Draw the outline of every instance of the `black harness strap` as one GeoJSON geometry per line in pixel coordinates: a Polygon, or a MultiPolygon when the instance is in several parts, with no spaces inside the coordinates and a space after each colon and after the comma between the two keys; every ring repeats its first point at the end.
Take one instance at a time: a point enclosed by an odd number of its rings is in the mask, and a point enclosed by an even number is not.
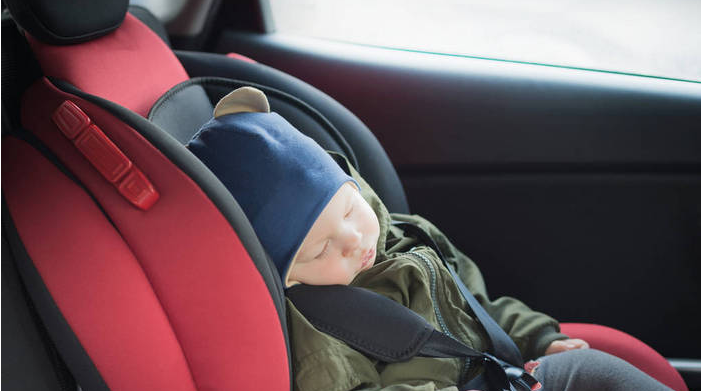
{"type": "Polygon", "coordinates": [[[374,292],[362,288],[339,285],[322,286],[296,285],[287,290],[286,294],[304,316],[318,329],[345,342],[352,347],[382,361],[391,363],[406,361],[417,355],[431,357],[483,357],[482,353],[476,351],[448,336],[435,330],[424,318],[398,303],[374,292]]]}
{"type": "Polygon", "coordinates": [[[401,222],[392,222],[415,236],[436,251],[451,274],[478,321],[486,331],[491,341],[493,354],[478,352],[459,341],[434,329],[426,320],[408,308],[379,294],[362,288],[338,285],[326,286],[296,285],[287,290],[286,294],[296,307],[317,329],[345,342],[353,348],[373,358],[389,363],[406,361],[416,356],[449,358],[469,357],[481,362],[485,373],[459,388],[463,390],[471,389],[515,391],[533,391],[541,388],[540,383],[522,369],[523,360],[517,346],[505,332],[489,315],[465,286],[451,266],[446,261],[439,247],[425,231],[413,224],[401,222]]]}
{"type": "Polygon", "coordinates": [[[468,357],[478,360],[485,370],[484,375],[472,380],[461,388],[462,390],[473,389],[508,391],[530,391],[539,389],[541,385],[521,368],[509,364],[490,354],[478,352],[459,341],[434,329],[426,320],[408,308],[379,294],[363,288],[339,285],[324,286],[296,285],[285,291],[288,297],[296,307],[317,329],[345,342],[351,347],[375,359],[390,363],[406,361],[416,356],[445,358],[468,357]]]}
{"type": "Polygon", "coordinates": [[[488,335],[492,346],[492,354],[509,363],[516,366],[522,366],[524,361],[518,348],[514,342],[509,336],[494,320],[485,310],[464,284],[451,265],[447,262],[440,249],[431,236],[418,226],[410,223],[393,221],[393,225],[403,229],[407,232],[414,234],[424,243],[435,251],[438,255],[456,283],[461,293],[476,317],[488,335]]]}

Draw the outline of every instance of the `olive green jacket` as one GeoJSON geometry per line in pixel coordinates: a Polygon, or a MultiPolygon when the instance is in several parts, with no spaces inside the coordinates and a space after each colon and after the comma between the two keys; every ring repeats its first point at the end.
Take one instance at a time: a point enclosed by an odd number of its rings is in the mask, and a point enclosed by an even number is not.
{"type": "MultiPolygon", "coordinates": [[[[488,348],[488,338],[474,318],[466,311],[467,305],[451,276],[434,251],[390,224],[391,219],[412,222],[427,230],[478,301],[515,342],[526,360],[541,356],[553,340],[568,338],[560,333],[557,321],[543,314],[533,311],[516,299],[504,297],[490,302],[480,270],[468,257],[457,250],[441,232],[428,221],[416,215],[390,214],[374,192],[349,164],[348,171],[362,187],[362,194],[377,214],[380,225],[380,235],[377,246],[377,256],[375,265],[357,276],[351,285],[367,288],[404,305],[423,317],[437,329],[458,339],[477,350],[484,351],[488,348]]],[[[315,329],[288,300],[288,323],[292,354],[295,390],[306,391],[379,390],[456,390],[455,384],[462,384],[477,374],[481,369],[468,360],[415,357],[407,362],[388,364],[371,359],[349,347],[345,343],[315,329]]]]}

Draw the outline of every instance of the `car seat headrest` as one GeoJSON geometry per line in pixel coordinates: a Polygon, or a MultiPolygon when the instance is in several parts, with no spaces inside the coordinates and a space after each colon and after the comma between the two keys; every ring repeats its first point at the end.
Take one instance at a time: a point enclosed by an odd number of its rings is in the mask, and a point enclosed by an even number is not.
{"type": "Polygon", "coordinates": [[[188,79],[188,75],[173,52],[164,41],[147,26],[132,15],[127,12],[120,26],[109,34],[83,43],[70,45],[54,45],[45,43],[28,33],[26,38],[45,76],[67,82],[83,91],[109,100],[145,116],[156,100],[173,86],[188,79]]]}
{"type": "Polygon", "coordinates": [[[84,42],[105,35],[118,28],[124,19],[128,5],[128,0],[101,1],[87,0],[58,1],[54,0],[6,0],[5,3],[14,19],[20,27],[37,39],[45,43],[57,45],[64,45],[84,42]]]}

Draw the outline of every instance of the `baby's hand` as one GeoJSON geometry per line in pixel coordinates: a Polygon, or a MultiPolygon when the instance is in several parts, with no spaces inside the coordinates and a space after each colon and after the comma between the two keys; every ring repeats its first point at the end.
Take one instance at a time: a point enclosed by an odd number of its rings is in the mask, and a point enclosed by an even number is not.
{"type": "Polygon", "coordinates": [[[563,352],[570,350],[579,349],[585,349],[589,348],[589,344],[585,341],[581,339],[568,339],[562,340],[553,341],[545,351],[545,355],[548,355],[563,352]]]}

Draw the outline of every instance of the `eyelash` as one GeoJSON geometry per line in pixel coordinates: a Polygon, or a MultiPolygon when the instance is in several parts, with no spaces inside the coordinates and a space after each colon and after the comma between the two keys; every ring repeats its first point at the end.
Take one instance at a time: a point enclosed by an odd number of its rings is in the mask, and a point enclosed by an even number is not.
{"type": "Polygon", "coordinates": [[[323,249],[314,259],[318,259],[324,256],[326,253],[329,246],[329,241],[327,241],[323,249]]]}
{"type": "MultiPolygon", "coordinates": [[[[326,253],[328,248],[329,242],[327,241],[323,249],[318,255],[314,257],[314,259],[318,259],[323,257],[326,253]]],[[[352,205],[348,212],[344,215],[344,218],[348,218],[352,213],[354,210],[354,206],[352,205]]]]}

